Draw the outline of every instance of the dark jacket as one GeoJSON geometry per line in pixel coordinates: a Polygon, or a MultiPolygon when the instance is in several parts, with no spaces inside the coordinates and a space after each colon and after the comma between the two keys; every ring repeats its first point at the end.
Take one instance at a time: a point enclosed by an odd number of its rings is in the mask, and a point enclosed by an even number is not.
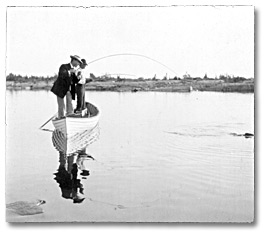
{"type": "Polygon", "coordinates": [[[71,66],[69,62],[68,64],[64,64],[60,66],[58,76],[56,81],[55,81],[51,90],[54,94],[62,98],[64,98],[67,92],[70,91],[71,91],[72,97],[72,99],[75,99],[75,83],[79,82],[78,81],[77,77],[73,74],[71,75],[70,76],[68,72],[71,68],[71,66]]]}

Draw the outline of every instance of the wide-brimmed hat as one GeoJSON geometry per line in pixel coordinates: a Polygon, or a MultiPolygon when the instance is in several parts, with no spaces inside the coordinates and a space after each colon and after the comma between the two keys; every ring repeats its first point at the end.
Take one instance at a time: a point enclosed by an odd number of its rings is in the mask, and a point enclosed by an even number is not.
{"type": "Polygon", "coordinates": [[[87,66],[88,65],[85,59],[80,60],[82,61],[82,64],[87,66]]]}
{"type": "Polygon", "coordinates": [[[76,60],[81,64],[83,64],[82,60],[79,56],[75,55],[71,55],[71,57],[70,55],[71,59],[75,59],[76,60]]]}

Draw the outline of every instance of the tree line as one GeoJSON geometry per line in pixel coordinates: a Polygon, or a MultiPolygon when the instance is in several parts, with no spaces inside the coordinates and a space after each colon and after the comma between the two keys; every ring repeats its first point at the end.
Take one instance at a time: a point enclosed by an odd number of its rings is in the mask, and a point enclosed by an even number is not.
{"type": "Polygon", "coordinates": [[[33,83],[40,81],[48,82],[49,83],[51,81],[55,81],[57,79],[57,75],[56,74],[53,76],[45,76],[47,77],[41,76],[23,76],[10,73],[6,77],[6,81],[21,82],[35,82],[33,83]]]}
{"type": "MultiPolygon", "coordinates": [[[[118,82],[129,81],[146,81],[173,80],[223,80],[224,82],[228,82],[233,83],[254,80],[253,78],[248,78],[230,75],[221,75],[217,76],[214,78],[208,77],[206,73],[203,77],[193,77],[191,76],[187,73],[182,76],[183,77],[178,77],[176,76],[171,78],[166,76],[162,78],[158,78],[155,76],[152,78],[145,78],[141,77],[133,79],[117,76],[116,77],[103,75],[105,76],[97,76],[97,77],[92,73],[90,73],[89,78],[90,78],[95,81],[114,81],[118,82]]],[[[57,78],[57,73],[53,76],[23,76],[10,73],[6,77],[6,81],[16,82],[21,83],[26,82],[30,82],[37,83],[43,81],[41,82],[45,82],[48,84],[55,81],[57,78]]]]}

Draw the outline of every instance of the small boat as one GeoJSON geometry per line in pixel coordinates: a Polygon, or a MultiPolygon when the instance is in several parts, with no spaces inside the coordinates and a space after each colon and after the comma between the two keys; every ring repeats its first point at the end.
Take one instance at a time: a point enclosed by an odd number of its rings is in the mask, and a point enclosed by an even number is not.
{"type": "Polygon", "coordinates": [[[52,118],[52,122],[56,130],[58,130],[63,133],[64,137],[70,137],[78,133],[85,131],[91,130],[97,126],[99,121],[99,118],[100,114],[98,108],[92,104],[88,102],[86,102],[86,108],[79,114],[73,114],[60,119],[56,117],[52,118]]]}

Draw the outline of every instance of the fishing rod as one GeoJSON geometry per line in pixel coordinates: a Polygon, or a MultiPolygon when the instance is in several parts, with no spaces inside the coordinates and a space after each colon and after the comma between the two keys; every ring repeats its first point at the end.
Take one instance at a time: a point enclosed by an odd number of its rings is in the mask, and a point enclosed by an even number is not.
{"type": "Polygon", "coordinates": [[[158,61],[147,56],[141,54],[129,53],[117,53],[119,54],[114,54],[105,56],[91,61],[87,63],[89,64],[88,65],[101,60],[107,58],[119,56],[133,56],[142,57],[148,59],[157,63],[161,65],[169,70],[175,74],[178,75],[177,71],[176,73],[175,71],[164,64],[158,61]]]}
{"type": "MultiPolygon", "coordinates": [[[[160,62],[145,55],[133,53],[119,53],[117,54],[113,54],[101,57],[96,59],[89,62],[88,61],[88,65],[104,59],[113,57],[122,56],[133,56],[145,58],[161,65],[169,70],[175,74],[178,75],[178,73],[164,64],[160,62]]],[[[46,131],[51,131],[47,129],[43,129],[43,127],[47,124],[54,118],[56,114],[55,114],[38,129],[40,129],[46,131]]]]}

